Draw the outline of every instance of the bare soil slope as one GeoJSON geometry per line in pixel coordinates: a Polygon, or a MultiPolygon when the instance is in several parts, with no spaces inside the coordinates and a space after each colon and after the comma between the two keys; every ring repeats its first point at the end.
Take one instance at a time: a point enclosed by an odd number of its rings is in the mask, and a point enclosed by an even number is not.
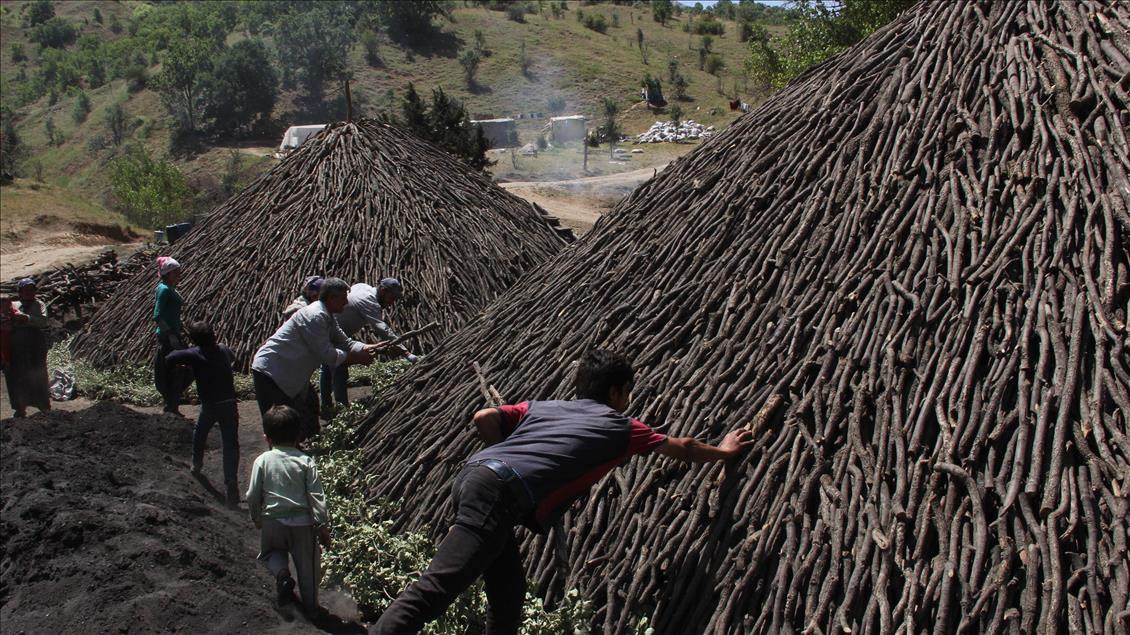
{"type": "MultiPolygon", "coordinates": [[[[0,616],[5,632],[140,633],[177,631],[235,633],[363,632],[359,625],[331,617],[316,625],[272,606],[273,581],[256,563],[257,535],[243,511],[229,511],[187,471],[190,420],[142,413],[104,401],[79,412],[52,411],[21,420],[5,419],[0,432],[3,495],[0,516],[0,616]]],[[[255,425],[241,425],[246,464],[260,448],[249,447],[255,425]]],[[[344,596],[328,592],[320,599],[333,613],[343,614],[344,596]]],[[[206,466],[219,468],[219,452],[206,456],[206,466]]],[[[216,429],[211,446],[219,445],[216,429]]]]}

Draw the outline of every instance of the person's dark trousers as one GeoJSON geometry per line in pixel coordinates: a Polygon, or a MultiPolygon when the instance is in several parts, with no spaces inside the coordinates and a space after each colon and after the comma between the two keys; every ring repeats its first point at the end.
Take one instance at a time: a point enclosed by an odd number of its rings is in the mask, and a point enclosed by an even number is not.
{"type": "Polygon", "coordinates": [[[155,388],[162,396],[164,403],[164,411],[169,412],[178,410],[180,401],[180,387],[175,386],[176,381],[170,366],[166,361],[166,356],[176,350],[173,345],[168,335],[157,333],[157,349],[153,363],[155,388]]]}
{"type": "Polygon", "coordinates": [[[332,381],[333,367],[326,365],[320,366],[319,381],[319,388],[320,404],[322,409],[327,410],[331,409],[333,405],[332,393],[333,389],[332,381]]]}
{"type": "Polygon", "coordinates": [[[193,464],[197,468],[202,465],[207,436],[214,425],[219,423],[222,441],[224,482],[229,486],[237,484],[237,476],[239,456],[238,423],[237,401],[229,400],[216,403],[202,402],[200,412],[193,433],[192,442],[193,464]]]}
{"type": "Polygon", "coordinates": [[[348,405],[348,365],[340,364],[336,366],[322,365],[320,376],[320,392],[322,408],[328,409],[336,403],[339,407],[348,405]]]}
{"type": "Polygon", "coordinates": [[[311,437],[320,431],[320,426],[318,422],[318,401],[309,389],[303,391],[296,397],[290,397],[266,374],[252,369],[253,386],[258,406],[261,414],[265,414],[270,408],[276,405],[284,405],[292,407],[300,413],[303,423],[303,439],[311,437]]]}
{"type": "Polygon", "coordinates": [[[416,633],[428,622],[440,617],[451,603],[481,575],[483,579],[488,602],[486,634],[491,635],[508,635],[518,633],[526,587],[525,574],[513,528],[520,513],[507,487],[489,468],[469,465],[456,478],[452,493],[456,514],[455,523],[441,543],[428,568],[417,581],[409,585],[385,611],[369,632],[373,635],[398,635],[416,633]]]}

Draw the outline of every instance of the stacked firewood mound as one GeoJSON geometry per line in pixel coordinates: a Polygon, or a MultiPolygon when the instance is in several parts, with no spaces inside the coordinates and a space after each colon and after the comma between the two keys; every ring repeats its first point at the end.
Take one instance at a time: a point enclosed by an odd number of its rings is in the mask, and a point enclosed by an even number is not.
{"type": "MultiPolygon", "coordinates": [[[[152,263],[157,250],[148,247],[135,251],[124,260],[120,260],[116,252],[109,248],[90,261],[77,265],[70,263],[55,267],[48,271],[31,276],[36,281],[38,296],[47,306],[49,315],[61,319],[72,317],[79,319],[87,317],[100,306],[101,302],[112,295],[121,281],[132,276],[152,263]]],[[[14,298],[17,294],[17,284],[21,277],[0,284],[0,295],[14,298]]]]}
{"type": "MultiPolygon", "coordinates": [[[[281,309],[297,295],[304,276],[322,275],[375,285],[380,278],[392,276],[402,281],[406,295],[391,313],[391,323],[404,332],[437,321],[440,327],[421,336],[413,348],[427,352],[517,280],[528,268],[551,257],[573,240],[573,235],[542,210],[510,194],[447,153],[388,124],[367,120],[330,125],[237,195],[208,214],[168,252],[184,267],[179,290],[185,299],[184,318],[210,320],[220,340],[232,347],[245,370],[255,351],[281,323],[281,309]]],[[[123,283],[111,303],[77,336],[74,353],[99,366],[147,359],[154,344],[152,306],[157,279],[155,266],[123,283]]]]}
{"type": "Polygon", "coordinates": [[[689,466],[658,456],[635,459],[605,478],[565,518],[568,568],[556,566],[552,539],[527,536],[523,545],[534,591],[554,601],[575,587],[596,606],[593,630],[621,634],[646,617],[658,633],[1126,632],[1130,607],[1126,493],[1130,486],[1130,332],[1130,192],[1127,188],[1130,91],[1130,4],[1044,0],[1029,2],[922,2],[842,55],[821,64],[634,192],[565,255],[534,270],[377,402],[360,432],[373,497],[402,502],[397,527],[441,534],[450,520],[450,479],[480,445],[468,418],[487,401],[467,363],[478,362],[497,392],[511,401],[571,397],[571,364],[590,346],[626,351],[639,371],[629,413],[668,433],[718,443],[727,431],[749,425],[757,438],[750,452],[732,465],[689,466]]]}

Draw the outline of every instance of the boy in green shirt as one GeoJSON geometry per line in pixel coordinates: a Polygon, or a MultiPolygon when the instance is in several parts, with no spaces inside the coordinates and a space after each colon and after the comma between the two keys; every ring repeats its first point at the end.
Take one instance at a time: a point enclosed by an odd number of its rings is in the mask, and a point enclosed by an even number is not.
{"type": "Polygon", "coordinates": [[[318,541],[327,548],[331,545],[324,491],[313,459],[296,448],[301,428],[301,417],[297,411],[287,406],[273,406],[262,416],[264,433],[271,448],[255,460],[246,497],[251,518],[261,533],[261,549],[258,558],[275,577],[279,604],[294,602],[295,581],[290,572],[288,558],[293,559],[303,608],[310,612],[318,611],[317,590],[320,574],[320,552],[318,541]]]}

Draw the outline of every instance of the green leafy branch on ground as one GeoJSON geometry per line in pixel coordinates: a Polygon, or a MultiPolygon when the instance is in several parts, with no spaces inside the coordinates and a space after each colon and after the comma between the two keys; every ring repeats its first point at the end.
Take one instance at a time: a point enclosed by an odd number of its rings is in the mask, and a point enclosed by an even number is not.
{"type": "MultiPolygon", "coordinates": [[[[106,400],[141,406],[161,406],[162,398],[153,385],[153,368],[147,364],[120,364],[108,369],[99,369],[81,359],[74,359],[69,349],[73,337],[57,343],[48,351],[48,369],[69,369],[73,374],[77,394],[95,401],[106,400]]],[[[406,360],[397,360],[375,363],[369,366],[350,366],[349,371],[350,386],[371,385],[375,388],[387,386],[410,365],[406,360]]],[[[237,397],[241,400],[251,400],[255,398],[251,375],[235,373],[234,380],[237,397]]],[[[195,382],[184,393],[183,402],[194,402],[198,400],[195,382]]],[[[316,386],[318,382],[318,374],[316,370],[311,380],[316,386]]]]}

